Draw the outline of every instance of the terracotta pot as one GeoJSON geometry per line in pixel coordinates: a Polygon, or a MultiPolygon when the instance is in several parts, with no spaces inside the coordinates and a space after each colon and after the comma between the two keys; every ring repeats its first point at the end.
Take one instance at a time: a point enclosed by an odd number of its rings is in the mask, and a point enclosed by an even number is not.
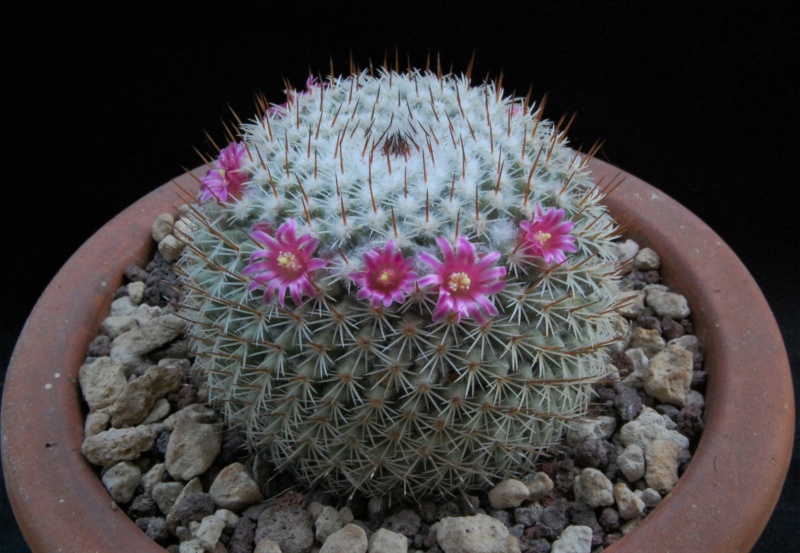
{"type": "MultiPolygon", "coordinates": [[[[750,550],[763,530],[777,502],[789,467],[794,431],[794,403],[789,365],[781,334],[764,297],[748,271],[721,238],[685,208],[653,186],[596,159],[590,163],[595,176],[607,183],[619,176],[625,180],[606,201],[616,217],[628,224],[628,234],[642,245],[652,246],[662,257],[663,278],[670,287],[688,297],[696,333],[706,349],[707,388],[706,427],[692,461],[674,489],[638,527],[610,548],[608,553],[670,551],[733,552],[750,550]]],[[[34,552],[163,552],[113,502],[81,451],[84,415],[77,378],[88,344],[97,334],[127,264],[146,261],[153,247],[148,231],[155,217],[178,201],[174,183],[167,183],[123,211],[88,240],[61,269],[35,306],[20,337],[9,366],[2,406],[2,459],[11,504],[26,540],[34,552]]],[[[196,188],[196,180],[187,173],[175,180],[185,188],[196,188]]]]}

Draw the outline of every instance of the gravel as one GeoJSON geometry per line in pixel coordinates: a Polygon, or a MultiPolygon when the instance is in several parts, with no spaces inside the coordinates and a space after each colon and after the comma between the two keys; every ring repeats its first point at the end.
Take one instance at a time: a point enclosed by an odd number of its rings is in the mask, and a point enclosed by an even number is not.
{"type": "MultiPolygon", "coordinates": [[[[92,462],[111,496],[148,536],[171,552],[205,551],[211,553],[310,553],[338,551],[436,553],[483,551],[542,553],[565,551],[597,553],[617,541],[657,507],[685,471],[703,431],[705,382],[702,345],[693,334],[690,307],[683,296],[662,285],[658,253],[626,239],[619,248],[619,257],[632,260],[622,282],[623,295],[632,299],[621,311],[620,324],[628,330],[628,339],[609,352],[609,378],[597,384],[590,415],[566,435],[568,447],[541,462],[539,470],[519,480],[508,479],[487,490],[471,490],[450,501],[400,502],[383,497],[337,497],[300,487],[289,474],[274,472],[267,458],[248,452],[236,432],[225,428],[219,412],[207,404],[207,392],[191,371],[192,355],[174,306],[181,296],[176,277],[162,252],[174,259],[175,251],[161,246],[146,267],[132,265],[124,270],[126,284],[117,291],[107,321],[89,347],[79,378],[87,410],[83,454],[92,462]]],[[[152,234],[162,243],[172,238],[159,217],[152,234]]]]}

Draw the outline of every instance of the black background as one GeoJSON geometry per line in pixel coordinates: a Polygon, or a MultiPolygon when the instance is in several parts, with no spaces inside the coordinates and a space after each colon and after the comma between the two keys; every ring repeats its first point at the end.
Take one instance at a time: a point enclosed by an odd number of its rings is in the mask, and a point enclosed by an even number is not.
{"type": "MultiPolygon", "coordinates": [[[[362,68],[400,52],[401,65],[424,66],[427,55],[462,73],[475,53],[474,82],[503,73],[505,91],[524,95],[532,85],[534,99],[548,98],[545,114],[549,119],[578,114],[569,134],[573,146],[586,148],[601,139],[605,145],[599,157],[649,182],[697,214],[737,253],[761,287],[781,328],[792,366],[796,397],[800,378],[800,299],[797,268],[800,142],[798,138],[798,13],[790,1],[728,2],[688,1],[606,2],[565,0],[469,4],[354,3],[342,1],[319,5],[306,2],[218,3],[212,8],[174,2],[41,9],[38,13],[3,15],[4,166],[0,198],[4,260],[0,290],[0,383],[21,327],[41,292],[63,263],[91,234],[134,200],[202,161],[195,150],[214,151],[205,133],[220,143],[232,110],[244,119],[253,115],[256,92],[280,103],[285,79],[300,88],[309,72],[327,74],[331,58],[337,73],[348,71],[350,55],[362,68]]],[[[755,552],[797,552],[800,541],[800,458],[796,437],[793,461],[781,498],[755,552]]],[[[26,552],[4,494],[0,494],[0,542],[4,553],[26,552]]]]}

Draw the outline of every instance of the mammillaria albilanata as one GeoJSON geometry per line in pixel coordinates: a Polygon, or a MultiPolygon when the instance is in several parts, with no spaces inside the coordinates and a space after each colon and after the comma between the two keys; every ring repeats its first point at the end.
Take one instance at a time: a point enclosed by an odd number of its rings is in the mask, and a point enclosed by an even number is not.
{"type": "Polygon", "coordinates": [[[382,69],[309,80],[304,91],[289,91],[286,104],[266,105],[252,121],[242,123],[211,165],[191,214],[194,227],[178,266],[187,291],[182,312],[191,324],[196,369],[206,376],[211,400],[222,405],[227,422],[241,430],[249,446],[268,455],[278,468],[293,470],[303,482],[341,493],[447,495],[535,470],[537,458],[559,444],[571,420],[586,414],[594,383],[605,375],[605,347],[614,342],[619,261],[610,247],[620,230],[601,202],[604,184],[592,182],[585,156],[567,147],[564,131],[542,117],[541,106],[507,95],[492,81],[473,87],[467,77],[427,71],[382,69]]]}

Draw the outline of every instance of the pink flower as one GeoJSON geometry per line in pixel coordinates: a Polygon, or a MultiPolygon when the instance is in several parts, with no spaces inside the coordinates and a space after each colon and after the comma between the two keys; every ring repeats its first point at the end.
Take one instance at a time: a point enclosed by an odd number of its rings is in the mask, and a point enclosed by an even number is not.
{"type": "Polygon", "coordinates": [[[455,253],[449,243],[443,236],[435,239],[444,255],[443,263],[431,255],[424,252],[419,254],[420,260],[432,267],[435,272],[418,280],[420,287],[437,284],[439,294],[437,304],[433,314],[433,321],[439,321],[453,312],[456,316],[456,322],[460,321],[461,316],[471,317],[480,323],[485,322],[487,316],[497,315],[498,311],[488,296],[502,290],[506,284],[502,279],[506,273],[505,267],[493,266],[500,256],[499,252],[495,251],[477,259],[473,246],[465,237],[458,237],[455,253]]]}
{"type": "Polygon", "coordinates": [[[241,193],[242,185],[248,180],[248,173],[242,169],[246,152],[244,144],[233,142],[220,151],[219,157],[214,166],[201,181],[203,185],[200,192],[199,199],[201,203],[213,198],[221,202],[227,202],[230,197],[238,197],[241,193]]]}
{"type": "Polygon", "coordinates": [[[283,89],[287,97],[287,102],[270,107],[269,111],[271,115],[282,115],[286,110],[288,103],[294,102],[299,95],[306,95],[311,93],[315,89],[321,86],[318,81],[316,76],[310,75],[306,81],[306,91],[298,93],[298,92],[292,89],[283,89]]]}
{"type": "MultiPolygon", "coordinates": [[[[302,95],[306,95],[311,93],[312,91],[320,86],[317,77],[313,75],[309,75],[306,81],[306,91],[298,93],[302,95]]],[[[298,94],[295,90],[283,90],[289,98],[293,102],[298,94]]]]}
{"type": "Polygon", "coordinates": [[[384,307],[389,307],[394,300],[401,305],[405,300],[407,294],[411,292],[418,276],[413,270],[413,258],[403,258],[401,251],[395,252],[393,243],[390,239],[383,249],[377,248],[365,253],[363,257],[365,265],[364,271],[354,273],[350,276],[361,288],[356,295],[358,299],[369,298],[370,304],[374,307],[379,307],[382,302],[384,307]]]}
{"type": "Polygon", "coordinates": [[[265,287],[265,301],[270,302],[276,291],[279,302],[283,308],[285,295],[287,288],[295,304],[300,304],[303,295],[314,295],[315,289],[309,278],[312,272],[325,266],[327,261],[312,257],[319,241],[308,234],[296,237],[296,221],[290,218],[279,227],[275,238],[261,230],[254,230],[251,236],[256,241],[266,247],[251,254],[251,262],[241,272],[245,275],[253,275],[253,280],[247,288],[252,291],[260,286],[265,287]]]}
{"type": "Polygon", "coordinates": [[[531,221],[521,221],[520,226],[522,230],[521,241],[522,252],[533,257],[542,257],[547,264],[560,263],[566,260],[565,252],[576,252],[575,239],[570,233],[574,225],[572,221],[563,221],[564,215],[564,210],[550,207],[543,214],[541,206],[537,204],[536,212],[531,221]]]}

